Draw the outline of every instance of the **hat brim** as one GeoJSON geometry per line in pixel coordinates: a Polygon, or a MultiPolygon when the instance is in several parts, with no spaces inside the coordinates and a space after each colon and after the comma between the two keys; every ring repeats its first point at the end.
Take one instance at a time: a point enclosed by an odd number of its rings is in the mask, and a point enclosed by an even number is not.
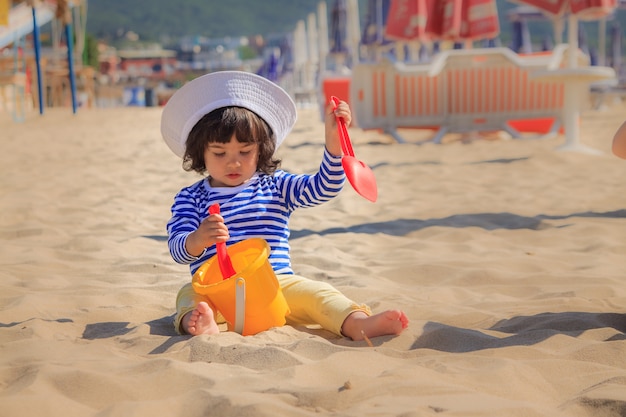
{"type": "Polygon", "coordinates": [[[173,94],[164,107],[161,119],[161,133],[168,147],[178,156],[182,158],[185,153],[186,143],[189,133],[198,121],[205,115],[218,108],[233,106],[241,107],[249,109],[266,121],[274,133],[276,141],[276,148],[278,148],[295,124],[297,113],[296,105],[289,95],[280,87],[267,79],[252,73],[237,71],[220,71],[201,76],[187,83],[173,94]]]}

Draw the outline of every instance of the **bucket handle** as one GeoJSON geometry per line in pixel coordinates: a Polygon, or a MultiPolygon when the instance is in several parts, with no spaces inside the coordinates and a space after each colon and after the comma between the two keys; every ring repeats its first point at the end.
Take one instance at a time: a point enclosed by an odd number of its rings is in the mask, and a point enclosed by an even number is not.
{"type": "Polygon", "coordinates": [[[245,301],[246,297],[245,284],[245,279],[242,277],[238,277],[235,282],[236,294],[235,300],[236,304],[236,308],[234,330],[236,333],[243,334],[244,327],[245,321],[245,301]]]}

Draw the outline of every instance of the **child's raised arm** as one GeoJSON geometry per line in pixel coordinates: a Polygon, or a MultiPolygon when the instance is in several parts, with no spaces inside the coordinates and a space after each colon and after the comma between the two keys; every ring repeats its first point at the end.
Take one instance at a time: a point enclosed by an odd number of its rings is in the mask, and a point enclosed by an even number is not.
{"type": "Polygon", "coordinates": [[[334,108],[334,104],[329,102],[326,107],[325,112],[325,145],[331,155],[338,156],[342,155],[341,143],[339,137],[337,124],[335,116],[342,117],[346,123],[346,126],[350,126],[352,120],[351,109],[345,101],[341,101],[335,110],[334,108]]]}
{"type": "Polygon", "coordinates": [[[612,144],[612,150],[615,155],[621,158],[626,159],[626,122],[624,122],[617,131],[614,136],[612,144]]]}

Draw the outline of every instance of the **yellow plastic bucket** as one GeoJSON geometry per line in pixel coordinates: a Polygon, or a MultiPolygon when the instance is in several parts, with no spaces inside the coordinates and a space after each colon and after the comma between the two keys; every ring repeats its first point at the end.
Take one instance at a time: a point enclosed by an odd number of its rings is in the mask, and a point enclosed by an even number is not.
{"type": "Polygon", "coordinates": [[[192,285],[196,293],[206,295],[225,319],[228,325],[228,329],[244,335],[252,335],[273,327],[283,326],[286,322],[285,318],[290,311],[275,274],[268,260],[270,249],[266,241],[259,238],[252,238],[237,243],[227,248],[228,253],[236,274],[225,281],[220,271],[217,256],[214,256],[204,263],[194,274],[192,278],[192,285]]]}

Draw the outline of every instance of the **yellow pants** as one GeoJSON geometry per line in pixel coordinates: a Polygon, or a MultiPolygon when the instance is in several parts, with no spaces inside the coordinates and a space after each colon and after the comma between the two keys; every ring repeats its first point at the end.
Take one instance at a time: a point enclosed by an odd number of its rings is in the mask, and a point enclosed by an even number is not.
{"type": "MultiPolygon", "coordinates": [[[[292,325],[305,325],[316,324],[320,325],[325,329],[342,337],[341,329],[344,321],[353,311],[361,311],[371,316],[371,311],[368,306],[356,304],[328,283],[308,279],[297,275],[287,274],[276,276],[291,312],[286,318],[287,324],[292,325]]],[[[176,308],[177,312],[174,323],[176,330],[180,335],[184,333],[181,327],[181,321],[184,315],[193,310],[199,302],[204,301],[208,303],[214,311],[217,323],[223,323],[224,319],[215,308],[213,304],[207,296],[195,293],[190,282],[180,289],[176,301],[176,308]]]]}

